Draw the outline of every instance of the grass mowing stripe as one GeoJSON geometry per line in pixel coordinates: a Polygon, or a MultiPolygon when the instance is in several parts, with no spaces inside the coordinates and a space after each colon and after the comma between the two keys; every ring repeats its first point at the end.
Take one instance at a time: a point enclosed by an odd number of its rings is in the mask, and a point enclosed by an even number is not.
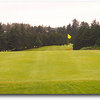
{"type": "Polygon", "coordinates": [[[98,81],[80,81],[76,80],[78,81],[46,81],[48,82],[43,81],[39,82],[19,83],[0,84],[0,93],[5,94],[5,93],[10,94],[100,94],[100,81],[96,82],[98,81]]]}
{"type": "Polygon", "coordinates": [[[48,47],[37,48],[40,50],[35,51],[31,49],[31,51],[27,51],[9,52],[0,52],[0,93],[3,94],[99,94],[100,92],[100,50],[96,51],[97,50],[86,50],[88,51],[83,50],[77,51],[79,50],[74,51],[72,50],[67,51],[65,45],[62,50],[62,46],[51,46],[52,49],[50,51],[50,47],[46,46],[48,47]]]}

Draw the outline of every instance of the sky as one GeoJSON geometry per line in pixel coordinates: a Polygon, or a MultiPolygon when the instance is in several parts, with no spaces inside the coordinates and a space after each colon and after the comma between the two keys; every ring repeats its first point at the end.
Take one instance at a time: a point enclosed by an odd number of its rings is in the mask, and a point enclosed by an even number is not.
{"type": "Polygon", "coordinates": [[[5,23],[22,23],[29,24],[33,26],[37,25],[36,26],[40,25],[47,26],[56,27],[65,26],[72,22],[72,20],[76,18],[78,20],[81,22],[81,21],[85,21],[89,23],[90,23],[95,19],[100,22],[100,0],[0,0],[0,22],[5,23]]]}

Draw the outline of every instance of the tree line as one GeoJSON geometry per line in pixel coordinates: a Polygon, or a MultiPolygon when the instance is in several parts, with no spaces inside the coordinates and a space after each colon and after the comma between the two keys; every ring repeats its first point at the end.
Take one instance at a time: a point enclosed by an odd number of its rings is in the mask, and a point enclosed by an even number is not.
{"type": "Polygon", "coordinates": [[[81,22],[78,26],[77,24],[77,28],[76,35],[75,35],[73,40],[72,41],[74,45],[73,44],[73,49],[76,50],[78,50],[84,47],[86,47],[95,46],[100,47],[100,26],[99,22],[95,21],[97,20],[92,20],[94,21],[90,24],[89,24],[86,22],[81,22]]]}
{"type": "Polygon", "coordinates": [[[46,27],[42,26],[33,26],[35,27],[28,25],[30,24],[22,24],[24,23],[18,24],[20,23],[7,24],[7,25],[0,23],[0,51],[4,51],[9,50],[16,51],[28,49],[33,48],[37,48],[42,46],[57,45],[62,45],[66,44],[66,31],[65,27],[57,28],[51,28],[50,26],[46,27]]]}
{"type": "Polygon", "coordinates": [[[5,24],[0,23],[0,51],[4,51],[8,50],[15,51],[23,50],[33,48],[37,48],[42,46],[57,45],[62,45],[67,44],[67,34],[70,34],[72,37],[70,41],[73,45],[74,50],[78,50],[82,48],[83,47],[91,46],[96,45],[100,46],[100,24],[95,19],[90,25],[86,22],[81,22],[81,23],[75,19],[71,22],[73,23],[66,26],[61,27],[53,28],[49,26],[34,26],[34,27],[28,24],[19,23],[5,24]]]}

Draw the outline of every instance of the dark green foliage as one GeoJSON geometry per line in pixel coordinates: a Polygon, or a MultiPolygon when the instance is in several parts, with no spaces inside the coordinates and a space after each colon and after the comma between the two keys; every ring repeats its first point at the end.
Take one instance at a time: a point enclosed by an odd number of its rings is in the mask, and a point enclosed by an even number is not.
{"type": "Polygon", "coordinates": [[[23,24],[13,23],[14,24],[10,24],[4,25],[6,24],[0,24],[0,51],[10,50],[13,51],[26,50],[24,49],[37,48],[42,46],[57,45],[64,45],[66,42],[66,38],[67,38],[65,34],[66,33],[66,29],[65,27],[55,28],[47,27],[39,26],[35,26],[33,27],[27,24],[23,24]]]}
{"type": "Polygon", "coordinates": [[[100,46],[100,26],[98,22],[95,21],[97,20],[94,20],[91,25],[90,27],[88,24],[89,23],[83,22],[81,23],[78,31],[74,39],[73,45],[74,43],[73,48],[74,50],[78,50],[84,47],[87,47],[96,45],[100,46]]]}
{"type": "Polygon", "coordinates": [[[97,39],[96,41],[96,45],[99,46],[100,46],[100,39],[97,39]]]}
{"type": "Polygon", "coordinates": [[[10,50],[15,51],[23,50],[33,48],[37,48],[42,46],[57,45],[62,45],[67,44],[67,34],[70,34],[72,38],[68,41],[71,42],[73,44],[73,48],[74,50],[78,50],[84,47],[88,47],[93,46],[95,45],[100,46],[100,27],[99,23],[94,20],[90,25],[86,22],[81,22],[81,25],[75,18],[72,22],[72,24],[67,25],[67,27],[64,26],[62,27],[53,28],[49,26],[50,27],[39,26],[35,26],[33,27],[28,24],[22,24],[24,23],[18,24],[19,23],[7,24],[7,25],[0,23],[0,51],[10,50]]]}
{"type": "Polygon", "coordinates": [[[88,38],[90,38],[89,34],[90,36],[90,32],[89,25],[87,23],[83,22],[82,22],[81,26],[78,31],[74,40],[74,46],[73,46],[75,51],[76,50],[77,50],[83,47],[88,46],[89,46],[91,42],[89,41],[92,40],[88,38]]]}

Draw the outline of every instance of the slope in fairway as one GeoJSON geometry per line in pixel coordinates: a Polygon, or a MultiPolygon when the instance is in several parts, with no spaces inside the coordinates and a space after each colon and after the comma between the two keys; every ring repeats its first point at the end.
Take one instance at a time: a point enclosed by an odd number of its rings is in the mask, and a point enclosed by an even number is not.
{"type": "Polygon", "coordinates": [[[66,46],[62,46],[54,47],[51,46],[51,48],[60,48],[58,49],[51,49],[50,51],[50,47],[44,47],[36,49],[32,51],[32,49],[27,51],[9,52],[0,52],[0,94],[100,94],[100,51],[94,50],[79,50],[81,51],[66,50],[66,46]]]}

